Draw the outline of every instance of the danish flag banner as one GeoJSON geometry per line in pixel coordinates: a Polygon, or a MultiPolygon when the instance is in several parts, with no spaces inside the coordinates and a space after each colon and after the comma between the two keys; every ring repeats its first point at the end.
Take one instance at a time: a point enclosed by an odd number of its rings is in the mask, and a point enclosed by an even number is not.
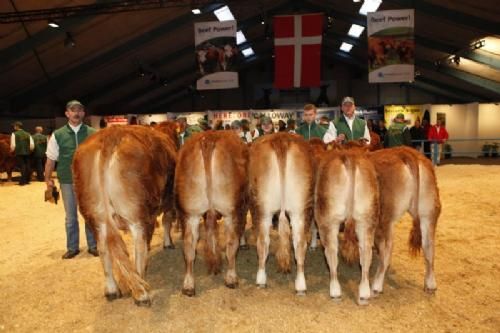
{"type": "Polygon", "coordinates": [[[323,14],[319,13],[317,14],[274,16],[275,70],[275,75],[274,86],[280,89],[284,89],[296,87],[320,87],[321,57],[321,50],[323,23],[323,14]]]}

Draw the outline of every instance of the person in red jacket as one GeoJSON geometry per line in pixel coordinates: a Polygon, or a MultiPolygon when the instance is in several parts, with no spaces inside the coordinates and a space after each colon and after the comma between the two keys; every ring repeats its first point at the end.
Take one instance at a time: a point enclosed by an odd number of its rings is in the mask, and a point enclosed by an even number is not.
{"type": "Polygon", "coordinates": [[[436,143],[439,150],[436,162],[439,166],[444,144],[449,139],[449,135],[444,125],[440,119],[438,119],[435,125],[430,127],[428,134],[428,140],[431,141],[431,149],[432,153],[431,156],[434,156],[434,148],[437,146],[432,143],[436,143]]]}

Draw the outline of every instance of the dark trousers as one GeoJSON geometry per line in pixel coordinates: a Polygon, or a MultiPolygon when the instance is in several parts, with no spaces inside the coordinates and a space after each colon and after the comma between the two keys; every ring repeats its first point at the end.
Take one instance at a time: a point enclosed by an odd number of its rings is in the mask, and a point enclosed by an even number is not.
{"type": "Polygon", "coordinates": [[[31,175],[30,164],[30,160],[29,155],[18,155],[16,156],[18,167],[20,168],[21,176],[19,183],[21,185],[28,184],[30,181],[31,175]]]}
{"type": "Polygon", "coordinates": [[[45,161],[45,157],[34,157],[36,170],[37,180],[40,181],[44,181],[44,173],[45,161]]]}

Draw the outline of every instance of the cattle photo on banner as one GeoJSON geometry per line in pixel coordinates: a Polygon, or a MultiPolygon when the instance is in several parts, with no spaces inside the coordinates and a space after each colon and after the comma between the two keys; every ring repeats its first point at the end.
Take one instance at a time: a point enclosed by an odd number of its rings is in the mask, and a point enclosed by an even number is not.
{"type": "Polygon", "coordinates": [[[226,21],[222,22],[217,21],[207,22],[195,23],[195,52],[197,64],[197,90],[238,88],[238,74],[237,70],[238,56],[238,51],[236,47],[236,34],[237,30],[236,21],[226,21]]]}
{"type": "Polygon", "coordinates": [[[320,77],[321,69],[321,49],[323,26],[323,14],[307,14],[305,15],[297,15],[275,16],[274,21],[275,66],[275,72],[274,87],[280,89],[286,89],[302,87],[319,87],[321,79],[320,77]]]}
{"type": "Polygon", "coordinates": [[[414,37],[414,9],[407,10],[391,10],[368,13],[367,17],[369,81],[371,83],[406,82],[413,81],[414,77],[415,42],[414,37]]]}

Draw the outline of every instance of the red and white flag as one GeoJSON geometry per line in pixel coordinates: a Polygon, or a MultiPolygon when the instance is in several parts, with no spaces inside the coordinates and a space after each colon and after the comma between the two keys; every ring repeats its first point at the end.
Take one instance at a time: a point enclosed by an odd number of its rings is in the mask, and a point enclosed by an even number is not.
{"type": "Polygon", "coordinates": [[[316,87],[320,86],[321,59],[321,50],[323,23],[323,14],[319,13],[317,14],[274,16],[275,70],[275,77],[274,84],[276,88],[284,89],[296,87],[316,87]]]}

